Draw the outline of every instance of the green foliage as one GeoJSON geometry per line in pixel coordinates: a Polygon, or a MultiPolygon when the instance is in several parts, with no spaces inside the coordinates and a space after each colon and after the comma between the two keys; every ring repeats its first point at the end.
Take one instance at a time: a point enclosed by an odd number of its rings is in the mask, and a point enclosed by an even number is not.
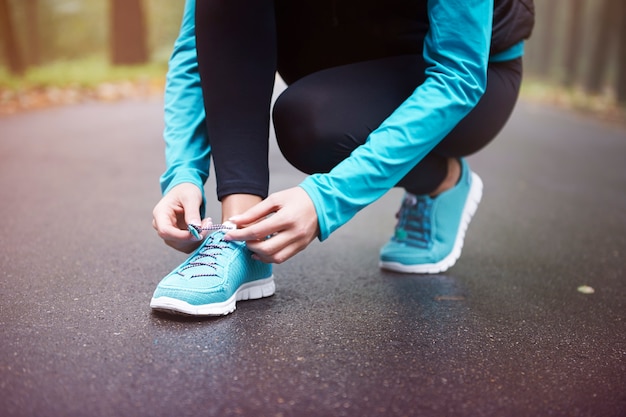
{"type": "Polygon", "coordinates": [[[598,95],[590,94],[579,86],[566,87],[554,82],[549,82],[542,78],[538,78],[531,76],[526,76],[523,81],[520,96],[527,101],[536,102],[544,104],[548,104],[589,115],[608,121],[614,122],[622,125],[626,124],[626,108],[619,104],[614,94],[606,94],[598,95]]]}
{"type": "Polygon", "coordinates": [[[22,91],[26,90],[51,87],[67,87],[94,88],[103,83],[112,83],[124,81],[147,81],[164,79],[167,68],[166,64],[155,62],[147,65],[127,67],[114,67],[108,64],[107,59],[102,55],[78,60],[58,61],[37,67],[30,67],[23,77],[11,76],[6,69],[0,67],[0,90],[22,91]]]}

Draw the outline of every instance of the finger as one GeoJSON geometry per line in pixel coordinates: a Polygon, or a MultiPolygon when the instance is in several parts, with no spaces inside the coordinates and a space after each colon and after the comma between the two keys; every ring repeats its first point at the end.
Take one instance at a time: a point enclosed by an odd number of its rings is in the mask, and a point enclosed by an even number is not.
{"type": "Polygon", "coordinates": [[[175,226],[174,222],[170,216],[162,212],[158,211],[153,214],[153,226],[156,230],[159,236],[165,240],[187,240],[189,236],[188,231],[182,230],[175,226]]]}
{"type": "Polygon", "coordinates": [[[153,226],[156,230],[158,234],[162,239],[182,242],[190,240],[190,235],[185,226],[181,227],[177,212],[181,212],[180,207],[170,207],[165,204],[158,204],[153,211],[153,226]]]}
{"type": "Polygon", "coordinates": [[[193,224],[194,225],[201,225],[202,221],[200,214],[200,209],[201,201],[198,201],[197,195],[188,195],[186,194],[181,197],[180,201],[184,214],[184,218],[187,225],[193,224]]]}
{"type": "Polygon", "coordinates": [[[247,247],[253,252],[263,257],[270,257],[292,243],[294,240],[289,238],[289,232],[279,233],[272,236],[267,236],[260,240],[250,240],[246,242],[247,247]]]}
{"type": "Polygon", "coordinates": [[[225,240],[250,241],[256,241],[265,240],[269,236],[273,235],[283,230],[284,228],[280,221],[278,216],[272,216],[270,217],[266,217],[262,220],[249,226],[239,229],[229,231],[225,237],[225,240]]]}
{"type": "MultiPolygon", "coordinates": [[[[213,225],[212,218],[209,217],[202,220],[201,225],[200,223],[201,228],[207,229],[211,226],[213,225]]],[[[202,230],[200,234],[201,238],[201,240],[203,240],[210,234],[210,230],[202,230]]]]}
{"type": "Polygon", "coordinates": [[[255,223],[273,213],[278,209],[271,196],[266,199],[255,205],[241,214],[234,216],[230,217],[228,220],[234,223],[239,227],[244,227],[251,224],[255,223]]]}
{"type": "Polygon", "coordinates": [[[157,232],[160,237],[165,240],[182,241],[187,241],[193,239],[190,234],[187,230],[181,230],[175,227],[170,227],[164,226],[166,227],[158,227],[157,232]]]}
{"type": "Polygon", "coordinates": [[[247,242],[248,249],[250,249],[253,253],[253,258],[266,263],[275,263],[279,264],[284,262],[304,249],[299,243],[285,236],[288,233],[282,233],[264,241],[258,242],[247,242]]]}

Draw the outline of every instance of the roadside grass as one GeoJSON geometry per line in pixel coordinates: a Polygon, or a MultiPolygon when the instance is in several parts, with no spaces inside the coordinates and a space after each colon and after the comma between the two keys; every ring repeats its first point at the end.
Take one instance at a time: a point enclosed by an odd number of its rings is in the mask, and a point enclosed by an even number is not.
{"type": "Polygon", "coordinates": [[[122,66],[118,67],[112,66],[103,57],[93,57],[87,59],[67,61],[59,61],[37,67],[30,67],[24,75],[19,77],[11,75],[4,67],[0,67],[0,90],[19,91],[54,87],[55,88],[95,88],[104,83],[113,83],[130,81],[163,80],[167,69],[167,64],[162,62],[154,62],[137,66],[122,66]]]}
{"type": "MultiPolygon", "coordinates": [[[[78,60],[59,61],[37,67],[29,68],[23,76],[17,77],[10,74],[5,67],[0,66],[0,114],[11,114],[19,111],[56,105],[72,104],[88,100],[114,101],[119,99],[158,96],[162,94],[167,68],[167,54],[161,54],[153,62],[136,66],[111,66],[105,56],[100,55],[78,60]]],[[[619,105],[610,90],[598,95],[590,95],[579,87],[566,88],[531,76],[526,76],[522,85],[521,98],[529,101],[556,106],[609,121],[626,125],[626,107],[619,105]]]]}
{"type": "Polygon", "coordinates": [[[132,66],[111,66],[104,57],[94,57],[78,60],[60,61],[37,67],[30,67],[22,77],[11,76],[5,68],[0,67],[0,114],[12,114],[22,111],[60,105],[74,104],[90,100],[111,101],[127,98],[144,98],[162,94],[167,68],[167,61],[157,61],[142,65],[132,66]]]}
{"type": "Polygon", "coordinates": [[[608,89],[600,94],[588,94],[581,86],[566,87],[543,80],[527,76],[522,84],[520,94],[521,98],[533,102],[551,105],[594,117],[602,120],[626,125],[626,106],[619,104],[616,99],[615,93],[608,89]]]}

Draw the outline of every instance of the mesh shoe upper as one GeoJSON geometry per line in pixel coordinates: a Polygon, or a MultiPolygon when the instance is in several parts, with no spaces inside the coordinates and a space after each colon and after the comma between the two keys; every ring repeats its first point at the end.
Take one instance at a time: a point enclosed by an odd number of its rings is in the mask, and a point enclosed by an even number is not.
{"type": "Polygon", "coordinates": [[[230,298],[242,284],[272,276],[272,265],[252,259],[252,254],[247,248],[244,242],[224,241],[225,231],[217,231],[207,237],[201,246],[184,262],[161,281],[155,291],[153,298],[168,297],[183,301],[193,305],[203,305],[223,302],[230,298]]]}
{"type": "Polygon", "coordinates": [[[424,195],[418,196],[407,193],[397,216],[398,220],[394,235],[380,251],[380,267],[400,272],[419,273],[436,273],[444,271],[453,265],[460,255],[463,244],[466,229],[482,196],[482,182],[478,176],[471,172],[466,162],[461,159],[461,176],[456,186],[434,197],[424,195]]]}

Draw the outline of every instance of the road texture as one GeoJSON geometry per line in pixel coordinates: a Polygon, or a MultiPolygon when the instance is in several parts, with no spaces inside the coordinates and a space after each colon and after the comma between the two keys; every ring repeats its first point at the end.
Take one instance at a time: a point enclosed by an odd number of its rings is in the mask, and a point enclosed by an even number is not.
{"type": "MultiPolygon", "coordinates": [[[[402,193],[394,189],[323,243],[314,242],[308,250],[275,269],[277,292],[272,298],[239,303],[234,315],[207,319],[173,317],[150,312],[149,301],[157,282],[185,257],[166,247],[151,229],[151,209],[159,198],[158,177],[163,169],[162,102],[154,100],[113,103],[91,103],[0,117],[0,416],[14,416],[616,416],[626,416],[626,130],[563,111],[521,102],[499,139],[469,162],[486,183],[483,201],[468,232],[463,256],[454,268],[438,276],[413,276],[383,272],[377,268],[377,253],[391,233],[402,193]],[[593,295],[578,291],[581,284],[594,288],[593,295]]],[[[304,177],[286,163],[272,143],[272,191],[295,185],[304,177]]],[[[212,198],[208,212],[219,218],[218,206],[212,198]]],[[[208,183],[207,192],[213,196],[214,182],[208,183]]]]}

